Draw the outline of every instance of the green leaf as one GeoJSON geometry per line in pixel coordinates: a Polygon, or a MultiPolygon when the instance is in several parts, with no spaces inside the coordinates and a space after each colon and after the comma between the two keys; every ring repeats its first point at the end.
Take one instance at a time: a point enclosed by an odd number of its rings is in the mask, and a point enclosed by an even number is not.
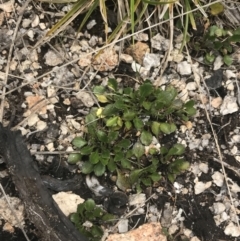
{"type": "Polygon", "coordinates": [[[105,132],[101,130],[97,130],[96,132],[97,138],[98,136],[99,141],[106,143],[108,142],[108,137],[106,133],[105,132]]]}
{"type": "Polygon", "coordinates": [[[186,112],[188,116],[194,116],[196,113],[196,109],[193,107],[188,107],[190,108],[186,108],[185,112],[186,112]]]}
{"type": "Polygon", "coordinates": [[[90,113],[85,117],[85,121],[86,125],[92,124],[90,125],[96,125],[96,121],[97,119],[95,114],[94,113],[90,113]]]}
{"type": "Polygon", "coordinates": [[[233,62],[233,60],[231,56],[227,55],[226,54],[223,58],[224,63],[228,66],[230,66],[233,62]]]}
{"type": "Polygon", "coordinates": [[[176,144],[169,150],[167,155],[169,156],[176,155],[182,155],[185,151],[185,146],[181,144],[178,143],[176,144]]]}
{"type": "Polygon", "coordinates": [[[174,183],[175,179],[176,179],[176,175],[171,173],[168,173],[167,175],[170,182],[173,183],[174,183]]]}
{"type": "Polygon", "coordinates": [[[72,221],[74,224],[78,224],[80,222],[80,218],[78,214],[79,213],[72,213],[70,216],[71,223],[72,221]]]}
{"type": "Polygon", "coordinates": [[[110,116],[117,114],[119,111],[115,106],[114,104],[108,104],[103,110],[102,115],[107,117],[110,116]]]}
{"type": "Polygon", "coordinates": [[[87,142],[81,137],[75,137],[72,142],[72,143],[75,147],[80,148],[87,144],[87,142]]]}
{"type": "Polygon", "coordinates": [[[68,159],[68,163],[71,164],[75,164],[79,161],[81,160],[82,155],[78,153],[71,153],[73,154],[69,154],[68,159]]]}
{"type": "Polygon", "coordinates": [[[160,129],[163,133],[168,134],[172,133],[172,132],[176,131],[177,128],[175,124],[173,123],[160,123],[160,129]]]}
{"type": "Polygon", "coordinates": [[[91,233],[94,238],[99,238],[100,239],[104,232],[103,231],[101,227],[96,225],[93,225],[91,229],[91,233]]]}
{"type": "Polygon", "coordinates": [[[133,123],[135,127],[137,130],[141,130],[143,128],[144,124],[142,120],[140,118],[136,117],[133,119],[133,123]]]}
{"type": "Polygon", "coordinates": [[[87,174],[91,173],[93,170],[93,166],[94,168],[93,164],[88,161],[87,161],[83,163],[81,171],[83,172],[81,173],[87,174]]]}
{"type": "Polygon", "coordinates": [[[152,184],[152,180],[151,179],[147,177],[148,178],[141,178],[142,183],[146,186],[151,186],[152,184]]]}
{"type": "Polygon", "coordinates": [[[108,82],[108,86],[111,90],[116,91],[117,91],[118,87],[118,84],[116,80],[114,79],[109,79],[108,82]]]}
{"type": "Polygon", "coordinates": [[[145,152],[145,148],[144,147],[141,143],[137,142],[133,145],[132,151],[133,153],[138,159],[143,156],[145,152]]]}
{"type": "Polygon", "coordinates": [[[142,105],[146,110],[150,110],[152,105],[152,102],[147,101],[143,101],[142,105]]]}
{"type": "Polygon", "coordinates": [[[127,105],[125,104],[123,99],[118,99],[115,103],[115,107],[120,110],[125,111],[127,107],[127,105]]]}
{"type": "Polygon", "coordinates": [[[119,132],[117,131],[110,131],[108,134],[108,143],[110,143],[114,141],[118,138],[119,134],[119,132]]]}
{"type": "Polygon", "coordinates": [[[93,93],[96,94],[104,94],[106,90],[104,86],[95,86],[93,90],[93,93]]]}
{"type": "Polygon", "coordinates": [[[118,116],[116,116],[109,118],[106,122],[106,126],[109,127],[113,126],[117,126],[118,116]]]}
{"type": "Polygon", "coordinates": [[[132,142],[128,139],[122,139],[121,141],[117,143],[118,146],[124,149],[128,149],[131,143],[132,142]]]}
{"type": "Polygon", "coordinates": [[[215,15],[213,16],[219,15],[219,14],[224,12],[224,6],[220,3],[216,3],[214,4],[213,4],[209,6],[211,11],[210,11],[212,15],[215,15]]]}
{"type": "Polygon", "coordinates": [[[161,179],[161,175],[157,173],[154,173],[148,176],[152,179],[153,182],[157,182],[161,179]]]}
{"type": "Polygon", "coordinates": [[[189,101],[184,104],[185,109],[186,108],[192,108],[194,106],[195,102],[192,100],[189,101]]]}
{"type": "Polygon", "coordinates": [[[105,165],[104,165],[100,162],[99,162],[94,166],[93,170],[96,176],[101,176],[105,173],[106,167],[105,169],[105,165]]]}
{"type": "Polygon", "coordinates": [[[115,152],[115,153],[114,161],[116,162],[120,162],[122,158],[123,160],[124,156],[124,152],[120,151],[121,152],[115,152]]]}
{"type": "Polygon", "coordinates": [[[96,206],[95,201],[92,199],[87,199],[89,200],[85,201],[84,206],[87,211],[92,211],[96,206]]]}
{"type": "Polygon", "coordinates": [[[108,101],[107,97],[104,95],[95,94],[97,98],[100,103],[107,103],[108,101]]]}
{"type": "Polygon", "coordinates": [[[99,153],[97,152],[92,152],[89,157],[89,161],[93,164],[95,164],[99,162],[99,153]]]}
{"type": "Polygon", "coordinates": [[[143,169],[138,169],[131,171],[131,172],[129,176],[130,183],[133,185],[134,184],[135,184],[140,177],[144,171],[143,169]]]}
{"type": "Polygon", "coordinates": [[[152,84],[148,82],[149,83],[146,83],[142,84],[139,88],[140,98],[144,98],[149,96],[150,95],[151,95],[154,89],[153,85],[152,84]]]}
{"type": "Polygon", "coordinates": [[[111,172],[115,171],[117,166],[116,165],[116,164],[112,158],[108,161],[107,167],[110,172],[111,172]]]}
{"type": "Polygon", "coordinates": [[[147,131],[144,130],[144,132],[143,130],[140,136],[140,139],[142,143],[142,144],[146,145],[146,146],[151,144],[153,137],[151,133],[147,131]]]}
{"type": "Polygon", "coordinates": [[[83,155],[88,155],[92,152],[93,148],[94,147],[88,146],[84,146],[86,147],[81,148],[80,153],[83,155]]]}
{"type": "Polygon", "coordinates": [[[133,111],[127,110],[129,111],[124,112],[123,116],[123,120],[128,121],[130,121],[134,119],[136,115],[137,114],[133,111]]]}
{"type": "Polygon", "coordinates": [[[186,170],[190,167],[190,163],[186,161],[183,159],[179,159],[175,160],[173,163],[172,162],[170,166],[173,171],[173,173],[176,173],[177,174],[181,172],[181,171],[185,171],[186,170]]]}
{"type": "Polygon", "coordinates": [[[160,123],[154,121],[153,123],[152,121],[151,128],[151,129],[153,133],[156,137],[159,135],[160,131],[160,123]]]}
{"type": "Polygon", "coordinates": [[[168,153],[168,149],[164,146],[163,145],[160,149],[160,153],[163,155],[167,154],[168,153]]]}
{"type": "Polygon", "coordinates": [[[112,214],[107,213],[103,215],[102,218],[103,221],[110,221],[115,219],[115,216],[112,214]]]}
{"type": "Polygon", "coordinates": [[[107,149],[103,149],[101,152],[101,157],[103,158],[110,159],[110,151],[107,149]]]}
{"type": "Polygon", "coordinates": [[[130,121],[126,121],[125,124],[125,128],[128,130],[130,130],[132,126],[132,123],[130,121]]]}
{"type": "Polygon", "coordinates": [[[108,158],[104,158],[102,156],[100,160],[101,162],[105,167],[108,163],[109,159],[108,158]]]}
{"type": "Polygon", "coordinates": [[[214,62],[215,58],[215,56],[209,53],[207,53],[205,57],[206,62],[211,64],[212,63],[214,62]]]}
{"type": "Polygon", "coordinates": [[[126,177],[122,172],[117,169],[117,179],[116,183],[117,187],[123,191],[127,191],[126,190],[131,188],[130,181],[129,183],[129,178],[126,177]]]}
{"type": "Polygon", "coordinates": [[[121,166],[122,168],[131,169],[132,165],[130,161],[128,159],[124,158],[122,159],[121,160],[121,166]]]}

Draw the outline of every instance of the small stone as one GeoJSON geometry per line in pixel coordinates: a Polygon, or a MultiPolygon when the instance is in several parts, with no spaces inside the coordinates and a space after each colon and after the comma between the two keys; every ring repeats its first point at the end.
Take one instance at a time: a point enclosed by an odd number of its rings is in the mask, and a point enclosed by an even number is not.
{"type": "Polygon", "coordinates": [[[89,41],[89,45],[92,47],[96,46],[98,42],[98,37],[93,35],[93,37],[92,35],[89,41]]]}
{"type": "Polygon", "coordinates": [[[212,182],[210,181],[206,183],[204,183],[200,181],[201,182],[197,182],[194,187],[195,193],[197,195],[203,192],[208,188],[211,186],[212,182]]]}
{"type": "Polygon", "coordinates": [[[214,62],[214,65],[213,70],[217,70],[220,69],[223,64],[224,64],[222,56],[218,55],[220,56],[217,56],[214,62]]]}
{"type": "Polygon", "coordinates": [[[57,55],[54,51],[50,50],[45,54],[44,58],[45,60],[45,64],[51,66],[56,66],[63,63],[63,58],[61,58],[58,54],[57,55]]]}
{"type": "Polygon", "coordinates": [[[32,21],[31,19],[23,19],[22,24],[23,29],[24,28],[28,28],[30,25],[32,21]]]}
{"type": "Polygon", "coordinates": [[[232,96],[225,96],[225,99],[224,97],[223,103],[220,109],[220,113],[223,115],[225,115],[233,113],[237,111],[238,111],[238,106],[236,102],[237,101],[236,97],[232,96]]]}
{"type": "Polygon", "coordinates": [[[187,90],[188,90],[192,91],[197,89],[197,86],[195,82],[189,82],[189,84],[188,82],[186,86],[187,90]]]}
{"type": "Polygon", "coordinates": [[[227,79],[236,78],[236,74],[230,70],[226,70],[226,75],[227,79]]]}
{"type": "Polygon", "coordinates": [[[130,195],[129,200],[129,205],[131,206],[135,206],[140,205],[145,203],[146,199],[146,195],[143,193],[140,193],[136,194],[130,195]]]}
{"type": "Polygon", "coordinates": [[[145,41],[145,42],[149,40],[148,34],[144,33],[139,33],[135,35],[134,38],[138,41],[145,41]]]}
{"type": "Polygon", "coordinates": [[[39,26],[41,30],[45,30],[46,28],[46,27],[45,23],[39,23],[39,26]]]}
{"type": "Polygon", "coordinates": [[[120,56],[120,60],[126,63],[132,63],[133,61],[133,57],[127,54],[123,54],[123,52],[120,56]]]}
{"type": "Polygon", "coordinates": [[[36,129],[40,131],[45,129],[47,126],[46,122],[42,121],[38,121],[37,124],[36,129]]]}
{"type": "Polygon", "coordinates": [[[213,98],[211,102],[212,107],[217,109],[221,106],[222,102],[222,98],[220,97],[215,97],[217,98],[213,98]]]}
{"type": "Polygon", "coordinates": [[[76,130],[80,130],[81,126],[78,122],[73,119],[70,120],[70,121],[73,126],[76,130]]]}
{"type": "Polygon", "coordinates": [[[63,212],[65,216],[69,216],[72,212],[73,213],[77,211],[77,206],[82,203],[84,202],[84,198],[83,200],[79,195],[74,194],[70,192],[60,192],[52,196],[54,200],[57,204],[62,212],[63,212]]]}
{"type": "Polygon", "coordinates": [[[149,70],[153,67],[158,67],[160,64],[160,55],[158,54],[150,53],[146,53],[143,59],[143,65],[145,68],[145,69],[149,70]]]}
{"type": "Polygon", "coordinates": [[[217,171],[212,175],[213,183],[219,187],[222,187],[224,183],[224,178],[223,174],[217,171]]]}
{"type": "Polygon", "coordinates": [[[151,222],[153,223],[148,223],[138,227],[137,229],[129,231],[130,232],[119,234],[110,234],[107,239],[107,241],[128,241],[126,240],[133,241],[167,241],[167,237],[162,234],[162,228],[159,222],[151,222]]]}
{"type": "Polygon", "coordinates": [[[88,55],[90,54],[81,54],[81,56],[78,62],[78,65],[81,67],[85,67],[90,66],[92,61],[91,60],[91,56],[88,55]]]}
{"type": "Polygon", "coordinates": [[[181,52],[180,54],[178,49],[174,49],[173,51],[172,49],[171,56],[173,61],[177,63],[179,63],[183,61],[184,57],[184,56],[181,52]]]}
{"type": "Polygon", "coordinates": [[[87,92],[83,91],[78,91],[80,92],[76,93],[76,98],[82,101],[83,104],[87,107],[92,107],[94,104],[95,103],[91,95],[87,92]]]}
{"type": "Polygon", "coordinates": [[[27,121],[28,122],[28,126],[33,126],[37,123],[39,119],[37,114],[31,114],[27,121]]]}
{"type": "Polygon", "coordinates": [[[233,142],[236,143],[240,143],[240,135],[233,135],[232,138],[233,142]]]}
{"type": "Polygon", "coordinates": [[[48,86],[47,89],[47,95],[49,99],[49,101],[53,104],[58,103],[59,101],[58,97],[56,95],[56,91],[54,87],[52,86],[48,86]]]}
{"type": "Polygon", "coordinates": [[[202,241],[199,239],[195,236],[191,238],[190,241],[202,241]]]}
{"type": "Polygon", "coordinates": [[[236,155],[238,153],[238,149],[237,146],[233,146],[231,149],[231,153],[234,155],[236,155]]]}
{"type": "Polygon", "coordinates": [[[149,47],[146,43],[138,42],[133,45],[132,45],[126,49],[126,54],[128,54],[132,56],[135,61],[141,65],[143,64],[143,61],[145,54],[150,52],[150,48],[149,47]]]}
{"type": "Polygon", "coordinates": [[[66,98],[65,100],[64,98],[63,104],[68,105],[68,106],[72,104],[71,103],[69,99],[70,98],[66,98]]]}
{"type": "Polygon", "coordinates": [[[231,80],[227,80],[226,83],[226,88],[231,91],[235,90],[234,89],[234,85],[232,81],[231,80]]]}
{"type": "Polygon", "coordinates": [[[151,44],[152,48],[154,48],[161,51],[165,51],[169,50],[170,44],[170,43],[169,39],[167,39],[162,36],[158,33],[158,34],[154,36],[151,40],[151,44]]]}
{"type": "Polygon", "coordinates": [[[216,89],[222,86],[223,72],[223,70],[221,69],[219,69],[215,71],[211,77],[205,79],[205,82],[208,88],[211,89],[216,89]]]}
{"type": "Polygon", "coordinates": [[[216,215],[220,214],[224,211],[225,211],[226,208],[224,204],[219,202],[213,204],[214,214],[216,215]]]}
{"type": "Polygon", "coordinates": [[[119,233],[126,233],[128,230],[128,219],[121,219],[118,223],[118,229],[119,233]]]}
{"type": "Polygon", "coordinates": [[[91,20],[87,25],[86,27],[89,31],[92,27],[93,29],[93,25],[94,26],[97,24],[95,19],[91,20]]]}
{"type": "Polygon", "coordinates": [[[172,235],[178,231],[179,229],[179,227],[175,224],[174,224],[170,226],[168,230],[168,232],[171,236],[172,235]]]}
{"type": "Polygon", "coordinates": [[[199,165],[199,169],[204,173],[206,174],[206,172],[207,174],[209,169],[207,164],[205,163],[200,163],[199,165]]]}
{"type": "Polygon", "coordinates": [[[95,57],[93,61],[93,66],[95,70],[100,71],[108,71],[112,70],[117,66],[118,62],[118,55],[115,50],[114,48],[105,48],[102,52],[95,57]]]}
{"type": "Polygon", "coordinates": [[[240,231],[239,227],[232,222],[230,222],[226,227],[224,231],[225,234],[233,237],[239,237],[240,235],[240,231]]]}
{"type": "Polygon", "coordinates": [[[33,28],[38,26],[40,21],[40,20],[38,15],[36,15],[31,24],[31,25],[33,28]]]}
{"type": "Polygon", "coordinates": [[[177,70],[179,74],[183,76],[190,75],[192,73],[191,66],[187,61],[184,61],[177,64],[177,70]]]}

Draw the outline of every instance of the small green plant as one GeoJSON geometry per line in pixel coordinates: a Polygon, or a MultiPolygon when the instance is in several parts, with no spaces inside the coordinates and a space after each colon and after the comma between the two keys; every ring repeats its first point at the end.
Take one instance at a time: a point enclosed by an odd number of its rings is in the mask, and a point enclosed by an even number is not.
{"type": "Polygon", "coordinates": [[[232,43],[239,43],[240,41],[240,28],[239,28],[235,30],[226,30],[215,25],[214,25],[210,27],[208,31],[205,35],[202,41],[203,42],[198,43],[198,48],[205,49],[206,53],[205,58],[205,62],[208,64],[212,64],[218,55],[222,55],[224,63],[228,66],[232,64],[232,59],[230,55],[233,51],[232,43]]]}
{"type": "Polygon", "coordinates": [[[71,154],[69,157],[69,163],[75,163],[80,160],[84,161],[81,171],[85,174],[93,173],[97,176],[103,175],[106,170],[118,173],[117,186],[123,190],[130,188],[135,184],[139,190],[142,183],[147,186],[155,182],[160,180],[159,168],[163,165],[166,165],[169,172],[168,178],[173,181],[176,175],[188,167],[188,162],[177,158],[183,155],[185,150],[184,146],[180,144],[175,144],[172,148],[168,149],[161,142],[161,138],[165,135],[171,134],[177,130],[177,124],[187,120],[196,113],[193,101],[183,102],[177,98],[177,90],[171,86],[167,87],[164,91],[160,88],[155,88],[150,81],[146,81],[136,90],[130,87],[120,88],[115,79],[109,79],[107,86],[96,86],[93,91],[96,96],[103,106],[99,108],[92,108],[90,112],[85,119],[86,127],[86,131],[82,137],[76,137],[73,141],[74,147],[79,150],[79,154],[71,154]],[[162,146],[160,152],[152,143],[154,136],[162,146]]]}
{"type": "Polygon", "coordinates": [[[102,231],[101,225],[105,222],[110,222],[108,221],[115,219],[114,215],[110,214],[106,212],[95,204],[94,200],[90,199],[89,199],[83,203],[78,205],[77,212],[70,215],[70,219],[79,230],[79,231],[87,237],[89,241],[99,241],[101,238],[103,234],[103,229],[102,231]],[[88,224],[86,223],[88,220],[88,224]]]}

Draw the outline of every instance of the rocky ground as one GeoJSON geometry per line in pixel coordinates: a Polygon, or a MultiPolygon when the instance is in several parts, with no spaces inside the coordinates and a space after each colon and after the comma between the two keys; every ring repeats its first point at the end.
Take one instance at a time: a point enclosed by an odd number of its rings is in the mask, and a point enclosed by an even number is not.
{"type": "MultiPolygon", "coordinates": [[[[164,178],[159,186],[145,189],[141,194],[127,193],[129,200],[127,208],[113,227],[107,227],[104,237],[111,233],[125,233],[144,224],[149,226],[142,226],[139,233],[146,229],[157,235],[163,227],[168,240],[235,241],[240,240],[240,230],[239,226],[240,208],[239,196],[240,190],[240,151],[239,107],[240,101],[240,93],[238,84],[240,79],[240,50],[236,45],[233,57],[235,62],[226,68],[220,55],[212,66],[204,65],[202,57],[189,56],[187,53],[179,54],[178,50],[181,44],[181,37],[179,33],[174,34],[173,49],[167,59],[168,63],[162,75],[166,53],[170,45],[170,41],[159,33],[150,38],[146,31],[137,35],[135,48],[124,48],[123,53],[118,42],[111,48],[104,48],[104,33],[98,12],[94,14],[84,29],[76,37],[76,22],[81,20],[81,16],[56,37],[43,44],[38,43],[49,28],[69,8],[37,3],[29,3],[22,12],[22,2],[10,3],[1,4],[0,23],[0,75],[1,113],[3,125],[21,131],[42,175],[49,175],[66,180],[72,172],[80,173],[83,180],[82,186],[73,192],[84,199],[93,198],[102,205],[85,183],[85,176],[81,174],[80,166],[67,165],[67,152],[74,151],[71,142],[84,128],[83,118],[96,103],[96,100],[90,91],[92,86],[99,84],[105,85],[109,77],[116,78],[118,82],[126,83],[138,87],[146,78],[163,88],[170,83],[179,90],[179,97],[184,101],[193,99],[198,113],[188,122],[182,124],[177,132],[162,141],[172,143],[180,142],[188,148],[185,157],[191,164],[188,171],[178,176],[173,185],[164,178]],[[100,49],[104,50],[93,60],[92,56],[100,49]],[[10,44],[14,38],[14,45],[10,44]]],[[[34,225],[25,217],[24,208],[3,160],[0,165],[0,181],[17,217],[23,225],[30,240],[39,240],[34,225]]],[[[0,240],[26,240],[1,191],[0,206],[0,240]]],[[[141,240],[138,232],[132,231],[122,237],[108,237],[108,240],[130,240],[129,235],[141,240]]],[[[104,178],[99,179],[100,184],[116,190],[116,183],[107,181],[109,177],[107,173],[104,178]]],[[[81,202],[79,197],[73,196],[73,204],[81,202]]],[[[156,240],[149,236],[146,240],[156,240]]],[[[66,215],[74,211],[67,210],[66,215]]],[[[75,207],[72,203],[67,206],[75,207]]],[[[161,239],[158,235],[156,241],[161,239]]]]}

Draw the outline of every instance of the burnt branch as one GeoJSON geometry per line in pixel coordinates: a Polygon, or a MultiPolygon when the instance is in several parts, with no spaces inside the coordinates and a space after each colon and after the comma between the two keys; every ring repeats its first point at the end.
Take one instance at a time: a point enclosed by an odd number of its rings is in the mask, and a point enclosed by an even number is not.
{"type": "Polygon", "coordinates": [[[88,241],[82,234],[81,235],[71,222],[61,211],[57,206],[57,205],[52,198],[50,193],[44,184],[38,171],[38,169],[31,156],[24,142],[20,131],[14,132],[10,131],[8,128],[4,128],[0,122],[0,154],[4,158],[13,181],[25,206],[25,209],[31,222],[36,226],[42,241],[88,241]]]}

